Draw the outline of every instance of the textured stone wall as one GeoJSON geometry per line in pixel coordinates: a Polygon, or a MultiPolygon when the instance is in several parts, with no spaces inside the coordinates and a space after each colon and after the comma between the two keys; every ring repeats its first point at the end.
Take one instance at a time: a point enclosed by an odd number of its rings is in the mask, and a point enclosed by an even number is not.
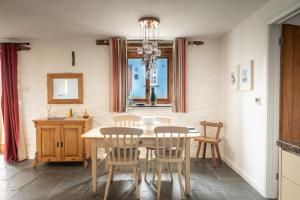
{"type": "MultiPolygon", "coordinates": [[[[94,38],[82,38],[39,40],[30,41],[32,50],[19,53],[19,75],[21,114],[22,129],[25,134],[25,139],[29,158],[33,158],[36,149],[35,130],[32,120],[47,116],[47,81],[46,77],[47,73],[82,72],[84,76],[84,105],[51,105],[51,114],[54,116],[65,116],[68,109],[72,108],[76,116],[81,116],[85,107],[91,116],[93,116],[93,123],[94,127],[112,125],[112,113],[108,113],[109,76],[108,78],[109,52],[107,46],[96,46],[94,38]],[[71,51],[75,50],[76,58],[76,67],[71,67],[71,51]]],[[[187,77],[188,113],[172,113],[170,108],[141,108],[130,109],[129,113],[150,116],[168,116],[172,118],[173,122],[179,125],[194,126],[198,128],[199,121],[204,119],[209,120],[218,120],[218,81],[219,72],[218,61],[219,57],[218,52],[219,45],[217,40],[206,40],[205,45],[196,47],[190,45],[187,50],[187,60],[188,68],[187,77]]],[[[195,144],[192,144],[192,156],[196,152],[195,144]]]]}

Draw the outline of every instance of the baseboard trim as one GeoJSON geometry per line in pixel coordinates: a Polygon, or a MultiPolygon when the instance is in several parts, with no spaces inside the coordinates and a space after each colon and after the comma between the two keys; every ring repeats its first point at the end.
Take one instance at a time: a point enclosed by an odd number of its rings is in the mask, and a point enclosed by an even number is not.
{"type": "Polygon", "coordinates": [[[239,168],[236,164],[226,157],[227,156],[222,155],[222,160],[228,165],[237,173],[244,179],[258,192],[265,198],[267,198],[265,189],[261,187],[243,170],[239,168]]]}

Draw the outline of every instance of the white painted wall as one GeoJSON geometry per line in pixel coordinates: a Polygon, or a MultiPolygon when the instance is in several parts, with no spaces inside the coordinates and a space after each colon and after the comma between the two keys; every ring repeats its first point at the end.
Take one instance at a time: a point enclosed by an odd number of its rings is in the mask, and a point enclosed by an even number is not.
{"type": "Polygon", "coordinates": [[[300,26],[300,14],[297,14],[297,15],[291,18],[285,22],[283,23],[286,24],[290,24],[300,26]]]}
{"type": "MultiPolygon", "coordinates": [[[[108,74],[109,54],[108,47],[104,46],[96,46],[94,38],[79,37],[79,38],[36,40],[30,41],[32,49],[29,51],[23,51],[19,53],[19,59],[20,99],[22,106],[22,114],[21,114],[29,158],[33,158],[36,149],[35,140],[35,129],[32,120],[46,116],[47,112],[47,81],[46,77],[47,73],[78,72],[82,72],[84,76],[84,105],[55,105],[51,106],[51,113],[56,116],[64,116],[69,108],[73,109],[76,115],[81,115],[85,107],[91,116],[93,116],[94,126],[100,126],[112,125],[112,114],[108,112],[108,97],[109,91],[108,82],[108,74]],[[73,49],[76,54],[76,67],[71,67],[71,52],[73,49]]],[[[148,108],[141,109],[137,108],[128,112],[143,115],[162,115],[171,117],[173,121],[181,125],[198,126],[200,120],[218,120],[218,107],[219,53],[219,42],[216,40],[204,40],[205,44],[201,46],[188,46],[187,53],[187,61],[188,67],[187,76],[188,113],[184,114],[180,114],[172,113],[170,108],[161,109],[156,108],[152,109],[148,108]]],[[[191,152],[193,156],[196,150],[193,148],[191,152]]]]}
{"type": "Polygon", "coordinates": [[[225,122],[223,145],[222,152],[225,159],[230,165],[264,196],[274,197],[267,189],[267,174],[269,169],[267,167],[268,154],[267,150],[268,146],[268,141],[273,133],[267,133],[267,103],[268,77],[268,22],[282,12],[296,5],[300,1],[292,0],[272,0],[263,7],[253,14],[246,20],[234,28],[221,39],[220,48],[220,99],[220,119],[225,122]],[[254,91],[245,91],[229,92],[228,81],[228,73],[231,66],[241,64],[250,60],[254,60],[254,91]],[[262,98],[262,105],[257,105],[254,100],[256,96],[262,98]]]}

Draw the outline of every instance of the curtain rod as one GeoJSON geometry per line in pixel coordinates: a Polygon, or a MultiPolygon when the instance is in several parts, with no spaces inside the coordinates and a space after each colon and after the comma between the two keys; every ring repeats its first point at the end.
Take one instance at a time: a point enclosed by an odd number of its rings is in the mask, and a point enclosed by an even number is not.
{"type": "Polygon", "coordinates": [[[28,42],[18,42],[20,43],[16,42],[0,42],[0,44],[13,44],[26,45],[30,45],[30,43],[28,42]]]}
{"type": "MultiPolygon", "coordinates": [[[[17,46],[17,51],[29,50],[32,48],[29,46],[27,46],[31,44],[28,42],[19,42],[21,43],[13,42],[0,42],[0,46],[2,44],[16,44],[17,46]]],[[[1,53],[1,49],[0,51],[1,53]]]]}
{"type": "MultiPolygon", "coordinates": [[[[188,41],[188,45],[192,45],[197,46],[202,45],[205,43],[202,41],[196,41],[190,40],[192,41],[188,41]]],[[[96,40],[96,45],[109,45],[109,40],[96,40]]],[[[175,41],[171,40],[159,40],[156,42],[161,43],[169,43],[171,44],[175,41]]],[[[127,40],[128,45],[129,44],[134,43],[138,43],[143,41],[141,40],[127,40]]],[[[149,40],[152,41],[154,40],[149,40]]]]}

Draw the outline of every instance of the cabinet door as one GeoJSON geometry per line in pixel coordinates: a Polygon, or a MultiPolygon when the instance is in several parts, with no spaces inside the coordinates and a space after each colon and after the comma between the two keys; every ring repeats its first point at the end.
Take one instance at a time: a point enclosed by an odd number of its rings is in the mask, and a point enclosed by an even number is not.
{"type": "Polygon", "coordinates": [[[284,176],[282,176],[282,189],[281,200],[299,200],[300,194],[300,186],[291,181],[287,178],[284,176]]]}
{"type": "Polygon", "coordinates": [[[280,104],[280,138],[284,140],[291,141],[300,141],[300,106],[299,101],[300,103],[300,26],[296,26],[287,24],[284,24],[282,30],[283,42],[283,46],[281,50],[281,83],[280,87],[281,91],[280,104]]]}
{"type": "Polygon", "coordinates": [[[51,161],[60,161],[61,157],[60,146],[60,137],[59,126],[57,125],[39,125],[37,128],[37,137],[36,139],[38,155],[38,159],[44,161],[48,162],[51,161]]]}
{"type": "Polygon", "coordinates": [[[63,125],[61,129],[61,150],[62,160],[65,161],[82,161],[83,159],[83,151],[82,140],[81,136],[83,130],[82,125],[63,125]]]}

